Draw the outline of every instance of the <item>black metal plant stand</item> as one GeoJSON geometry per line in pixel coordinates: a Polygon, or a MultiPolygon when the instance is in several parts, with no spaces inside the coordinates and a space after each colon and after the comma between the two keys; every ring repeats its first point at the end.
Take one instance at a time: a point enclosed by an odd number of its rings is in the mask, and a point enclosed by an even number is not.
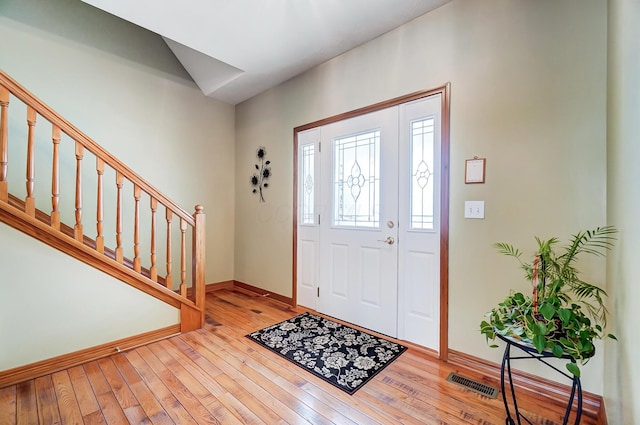
{"type": "MultiPolygon", "coordinates": [[[[497,336],[506,343],[501,368],[501,389],[507,417],[504,423],[508,425],[522,424],[521,419],[532,425],[534,424],[519,411],[512,375],[511,364],[511,360],[526,359],[535,359],[543,363],[572,381],[572,387],[562,424],[567,425],[573,409],[574,401],[576,401],[577,405],[574,424],[579,425],[582,413],[582,390],[580,378],[562,371],[547,361],[548,358],[559,359],[549,352],[538,353],[535,347],[502,336],[498,334],[497,336]],[[511,350],[512,346],[517,348],[527,354],[523,356],[516,356],[512,355],[511,350]],[[509,400],[513,407],[513,417],[509,405],[509,400]],[[507,376],[507,381],[505,378],[505,372],[507,376]],[[508,391],[506,388],[508,384],[508,391]]],[[[560,358],[576,362],[568,355],[564,355],[560,358]]]]}

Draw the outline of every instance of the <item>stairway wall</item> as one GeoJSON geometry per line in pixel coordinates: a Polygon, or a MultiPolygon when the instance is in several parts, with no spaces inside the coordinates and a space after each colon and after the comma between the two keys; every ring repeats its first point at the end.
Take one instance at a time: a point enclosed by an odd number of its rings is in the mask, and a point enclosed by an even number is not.
{"type": "Polygon", "coordinates": [[[0,313],[0,371],[27,364],[173,325],[179,323],[179,310],[113,278],[0,222],[0,313]]]}
{"type": "MultiPolygon", "coordinates": [[[[233,280],[234,176],[234,107],[204,96],[177,60],[160,36],[94,8],[78,0],[41,1],[35,0],[3,0],[0,4],[0,43],[3,47],[0,68],[178,204],[189,210],[197,204],[202,204],[207,218],[207,245],[206,283],[233,280]]],[[[86,234],[95,237],[95,202],[86,197],[83,212],[86,234]]],[[[36,187],[48,190],[46,183],[38,187],[41,180],[50,179],[50,166],[36,154],[36,187]]],[[[36,196],[38,208],[50,208],[50,193],[40,191],[36,196]]],[[[9,164],[9,171],[24,180],[24,163],[9,164]]],[[[105,223],[106,244],[115,234],[113,223],[105,223]]],[[[130,251],[132,229],[125,229],[125,245],[130,251]]],[[[46,138],[51,131],[39,123],[37,128],[46,138]]],[[[147,260],[149,246],[141,245],[141,257],[147,260]]],[[[94,165],[88,159],[84,167],[90,172],[94,165]]],[[[105,185],[114,183],[105,173],[105,185]]],[[[24,190],[24,183],[18,183],[19,190],[24,190]]],[[[67,198],[73,198],[73,193],[66,193],[67,198]]],[[[125,250],[125,256],[133,256],[125,250]]]]}
{"type": "MultiPolygon", "coordinates": [[[[3,0],[0,4],[0,68],[170,198],[187,209],[202,203],[207,215],[206,243],[208,255],[205,282],[233,280],[234,174],[234,107],[203,96],[160,37],[76,0],[45,2],[34,0],[3,0]]],[[[176,310],[132,289],[0,223],[0,340],[0,371],[176,323],[179,319],[176,310]]],[[[38,208],[50,212],[50,166],[42,152],[36,152],[36,196],[38,208]]],[[[18,147],[10,144],[9,173],[18,179],[15,196],[24,196],[24,164],[18,147]]],[[[83,208],[84,233],[95,238],[95,200],[86,196],[83,208]]],[[[112,248],[116,228],[105,217],[105,242],[112,248]]],[[[36,139],[47,141],[51,131],[41,119],[36,127],[36,139]]],[[[133,228],[124,228],[125,256],[131,258],[133,228]]],[[[23,135],[10,133],[11,144],[27,143],[23,135]]],[[[61,203],[73,204],[74,193],[61,193],[61,203]]],[[[149,246],[140,246],[143,263],[149,260],[149,246]]],[[[83,171],[91,173],[94,164],[87,160],[83,171]]],[[[164,263],[158,258],[159,275],[165,274],[164,263]]]]}

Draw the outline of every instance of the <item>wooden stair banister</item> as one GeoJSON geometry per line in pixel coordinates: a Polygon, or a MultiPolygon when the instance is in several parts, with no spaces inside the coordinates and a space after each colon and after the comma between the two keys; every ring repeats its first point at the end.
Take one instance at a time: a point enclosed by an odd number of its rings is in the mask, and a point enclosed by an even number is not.
{"type": "Polygon", "coordinates": [[[202,206],[197,205],[192,216],[187,212],[19,84],[0,69],[0,220],[128,283],[181,309],[181,331],[188,331],[202,327],[204,323],[204,260],[205,217],[202,206]],[[10,139],[10,129],[25,123],[10,114],[10,102],[21,101],[27,108],[27,129],[25,174],[26,197],[12,196],[13,189],[19,186],[9,180],[8,167],[20,166],[9,155],[11,143],[25,143],[10,139]],[[75,157],[65,163],[73,163],[75,170],[63,170],[75,178],[75,193],[61,196],[61,167],[63,151],[60,146],[67,142],[67,137],[74,143],[73,150],[75,157]],[[38,187],[36,183],[36,168],[51,167],[51,199],[51,213],[38,209],[38,187]],[[132,245],[125,245],[123,231],[125,223],[123,191],[125,186],[133,188],[133,221],[126,229],[133,229],[132,245]],[[44,149],[35,134],[49,122],[51,126],[50,149],[51,164],[36,164],[36,151],[44,149]],[[82,180],[88,154],[95,156],[96,186],[89,188],[82,180]],[[85,234],[92,218],[83,213],[83,203],[95,195],[95,239],[85,234]],[[158,237],[166,239],[166,275],[158,270],[157,259],[158,237]],[[172,257],[180,255],[179,288],[173,288],[172,257]],[[159,207],[165,209],[167,231],[164,235],[157,227],[156,216],[159,207]],[[115,213],[115,227],[112,233],[105,229],[105,206],[115,213]],[[174,217],[179,221],[180,246],[172,246],[172,221],[174,217]],[[62,199],[73,199],[73,217],[63,217],[62,199]],[[105,205],[105,193],[111,193],[115,199],[115,206],[105,205]],[[149,211],[142,215],[142,197],[149,197],[149,211]],[[116,178],[113,183],[104,180],[105,171],[113,172],[116,178]],[[113,238],[115,245],[112,249],[105,246],[105,235],[113,238]],[[145,230],[150,228],[149,244],[141,240],[145,230]],[[141,257],[142,246],[149,247],[149,259],[141,257]],[[189,272],[191,276],[191,290],[187,291],[189,272]],[[125,257],[125,251],[133,254],[130,260],[125,257]],[[190,249],[187,245],[188,236],[192,242],[190,249]],[[141,219],[141,215],[149,216],[148,220],[141,219]]]}
{"type": "Polygon", "coordinates": [[[61,138],[61,133],[59,127],[52,125],[52,141],[53,145],[52,164],[52,199],[51,226],[55,229],[60,230],[59,194],[60,188],[59,167],[59,146],[61,138]]]}
{"type": "Polygon", "coordinates": [[[7,178],[8,156],[8,116],[9,94],[9,90],[0,84],[0,202],[8,202],[8,185],[7,178]]]}
{"type": "Polygon", "coordinates": [[[28,137],[27,159],[26,176],[26,191],[27,195],[25,201],[25,210],[30,216],[35,217],[35,199],[34,195],[35,173],[35,156],[34,145],[36,117],[36,112],[32,107],[28,106],[27,111],[28,137]]]}
{"type": "MultiPolygon", "coordinates": [[[[22,200],[10,194],[8,204],[21,211],[25,210],[24,200],[22,200]]],[[[143,267],[141,269],[141,274],[161,284],[161,285],[166,287],[165,278],[157,275],[155,280],[151,278],[151,270],[143,267]]],[[[47,214],[36,208],[36,219],[43,223],[49,225],[51,221],[51,217],[47,214]]],[[[59,224],[57,229],[71,238],[74,238],[74,229],[64,224],[59,224]]],[[[95,241],[85,235],[83,239],[83,244],[94,249],[99,252],[97,241],[95,241]]],[[[101,253],[115,261],[116,255],[114,250],[105,246],[101,253]]],[[[128,258],[123,258],[122,264],[131,269],[133,269],[133,260],[128,258]]]]}

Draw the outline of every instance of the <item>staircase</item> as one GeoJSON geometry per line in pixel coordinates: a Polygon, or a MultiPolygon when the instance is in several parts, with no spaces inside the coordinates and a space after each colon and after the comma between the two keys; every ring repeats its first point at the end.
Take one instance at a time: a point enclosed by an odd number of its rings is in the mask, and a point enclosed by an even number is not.
{"type": "MultiPolygon", "coordinates": [[[[205,280],[205,217],[202,206],[196,205],[194,214],[188,213],[7,75],[0,69],[0,221],[180,310],[180,333],[201,328],[204,324],[205,280]],[[133,229],[132,235],[122,229],[133,229]],[[91,211],[91,217],[84,211],[91,211]]],[[[27,370],[13,371],[0,372],[0,387],[33,377],[27,370]]],[[[49,368],[37,367],[37,374],[49,373],[61,365],[51,362],[49,368]]]]}

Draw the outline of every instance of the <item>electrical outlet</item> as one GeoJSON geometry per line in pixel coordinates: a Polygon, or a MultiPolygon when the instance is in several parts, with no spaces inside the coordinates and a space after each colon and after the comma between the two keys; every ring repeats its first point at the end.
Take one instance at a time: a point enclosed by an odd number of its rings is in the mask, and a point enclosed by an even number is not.
{"type": "Polygon", "coordinates": [[[485,219],[484,212],[484,201],[465,201],[465,205],[464,216],[465,218],[474,219],[485,219]]]}

